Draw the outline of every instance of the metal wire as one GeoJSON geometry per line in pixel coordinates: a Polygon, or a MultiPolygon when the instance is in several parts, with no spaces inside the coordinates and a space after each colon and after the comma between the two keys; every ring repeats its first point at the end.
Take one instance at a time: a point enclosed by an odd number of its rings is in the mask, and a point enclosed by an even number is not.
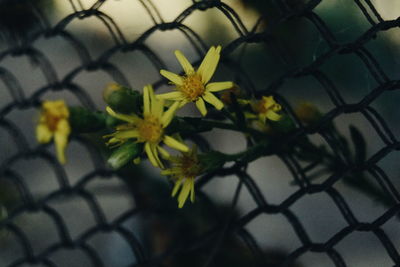
{"type": "MultiPolygon", "coordinates": [[[[7,180],[17,188],[21,204],[10,210],[7,218],[0,222],[0,229],[7,229],[20,243],[23,253],[7,266],[22,266],[40,264],[47,266],[57,266],[50,256],[63,249],[79,249],[89,258],[93,266],[106,266],[99,252],[90,246],[88,240],[98,233],[117,233],[125,239],[136,259],[128,266],[167,266],[166,260],[189,252],[204,251],[208,247],[207,256],[197,266],[211,266],[219,250],[223,249],[225,240],[230,233],[236,235],[252,254],[254,266],[291,266],[300,257],[308,252],[325,253],[334,266],[350,266],[336,248],[345,238],[356,232],[367,232],[375,235],[395,266],[400,266],[400,257],[398,249],[382,226],[400,213],[400,194],[386,173],[377,164],[391,153],[400,150],[400,143],[381,114],[371,106],[382,94],[400,89],[400,81],[391,79],[367,45],[383,32],[400,27],[400,18],[393,20],[384,20],[370,0],[353,0],[358,9],[371,26],[352,41],[345,43],[339,41],[327,23],[313,10],[324,1],[305,1],[299,6],[293,7],[292,1],[271,1],[279,11],[278,17],[260,32],[261,17],[250,30],[246,27],[241,18],[228,3],[217,0],[195,1],[172,21],[165,20],[152,0],[139,0],[153,24],[134,41],[129,42],[113,18],[100,10],[107,0],[98,0],[88,8],[83,2],[70,0],[72,13],[51,27],[40,10],[34,13],[42,23],[42,27],[23,42],[0,52],[0,63],[10,57],[15,58],[26,57],[35,62],[45,76],[47,84],[35,90],[33,94],[27,95],[15,75],[5,66],[0,67],[0,86],[8,91],[13,100],[0,107],[0,128],[9,134],[17,152],[10,155],[5,155],[0,163],[0,180],[7,180]],[[197,181],[196,188],[200,196],[204,187],[217,176],[222,177],[234,174],[239,181],[228,213],[222,215],[216,206],[209,211],[222,217],[216,225],[201,235],[156,254],[152,253],[139,237],[123,225],[127,220],[144,214],[161,212],[156,210],[147,210],[140,192],[130,189],[136,205],[112,221],[108,221],[98,201],[86,187],[89,182],[116,175],[126,182],[126,174],[108,170],[96,149],[84,139],[78,140],[89,152],[94,163],[94,169],[85,175],[74,185],[69,183],[64,169],[47,150],[45,146],[30,147],[25,135],[34,133],[24,133],[8,116],[18,110],[26,110],[39,105],[44,94],[49,91],[66,90],[77,96],[84,105],[94,109],[95,105],[86,90],[73,81],[83,71],[103,70],[118,82],[129,86],[129,81],[118,66],[109,61],[112,56],[119,52],[141,51],[148,57],[156,69],[166,68],[164,62],[155,51],[144,42],[158,31],[180,30],[198,54],[202,56],[208,47],[199,35],[184,23],[197,10],[203,11],[211,9],[219,10],[226,20],[230,22],[239,37],[227,44],[222,51],[222,63],[233,73],[237,83],[253,95],[275,94],[298,125],[298,129],[286,137],[285,142],[289,143],[298,138],[316,133],[324,139],[343,166],[340,171],[333,173],[321,183],[314,183],[309,179],[310,171],[318,167],[318,163],[303,167],[296,156],[278,151],[277,154],[292,175],[296,190],[279,204],[270,204],[252,177],[246,172],[246,166],[236,165],[224,168],[215,173],[206,175],[197,181]],[[306,65],[291,65],[286,72],[259,90],[242,70],[241,61],[233,62],[229,56],[246,44],[263,43],[272,48],[287,65],[290,59],[285,50],[276,43],[278,27],[295,18],[307,19],[327,44],[328,49],[306,65]],[[369,222],[360,221],[344,197],[333,185],[345,179],[348,175],[360,171],[370,173],[378,186],[395,200],[393,204],[380,216],[369,222]],[[375,131],[384,144],[380,150],[365,161],[355,164],[348,160],[348,155],[335,136],[324,131],[324,127],[340,116],[354,113],[361,114],[375,131]],[[289,79],[312,76],[325,91],[334,106],[315,126],[306,128],[297,119],[280,90],[289,79]],[[299,217],[290,208],[305,196],[325,193],[338,208],[347,225],[324,242],[316,243],[310,236],[299,217]],[[291,251],[277,262],[271,263],[261,247],[251,233],[246,230],[247,225],[263,214],[270,215],[281,214],[293,229],[301,244],[297,249],[291,251]],[[378,85],[365,94],[359,102],[350,104],[345,101],[341,90],[323,70],[321,66],[333,58],[350,54],[356,56],[378,85]],[[11,167],[27,158],[39,158],[51,165],[59,187],[49,195],[36,199],[26,181],[11,167]],[[65,28],[75,21],[89,18],[97,18],[103,23],[115,44],[96,59],[92,58],[86,45],[65,28]],[[48,204],[55,199],[63,199],[70,196],[79,196],[88,204],[95,220],[94,225],[75,238],[71,236],[65,221],[57,209],[48,204]],[[38,252],[34,250],[35,244],[15,221],[21,214],[43,212],[53,221],[58,233],[59,241],[38,252]],[[56,68],[46,56],[31,44],[42,37],[48,39],[59,37],[73,46],[82,62],[61,78],[56,68]],[[247,190],[257,206],[242,216],[235,216],[234,210],[242,190],[247,190]]],[[[152,81],[156,88],[166,82],[165,80],[152,81]]]]}

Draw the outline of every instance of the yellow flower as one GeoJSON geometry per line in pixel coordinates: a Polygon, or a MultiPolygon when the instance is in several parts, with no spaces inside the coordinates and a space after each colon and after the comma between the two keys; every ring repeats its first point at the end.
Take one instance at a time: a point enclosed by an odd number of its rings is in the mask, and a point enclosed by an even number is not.
{"type": "Polygon", "coordinates": [[[116,132],[106,136],[107,137],[111,137],[107,143],[110,145],[120,145],[129,139],[134,138],[139,142],[144,143],[144,149],[151,163],[156,167],[165,168],[159,158],[159,153],[166,158],[170,157],[169,153],[159,145],[162,140],[167,146],[183,152],[189,151],[189,148],[184,144],[169,136],[164,133],[164,129],[169,125],[175,113],[179,106],[179,103],[175,103],[164,112],[164,101],[156,99],[152,87],[149,85],[144,87],[143,94],[143,118],[140,117],[134,114],[129,115],[117,113],[109,107],[105,108],[110,115],[128,123],[116,126],[116,132]]]}
{"type": "Polygon", "coordinates": [[[66,161],[64,152],[67,145],[69,135],[71,131],[71,128],[68,120],[69,116],[69,112],[68,108],[63,100],[56,101],[44,101],[42,104],[42,108],[40,116],[39,122],[36,128],[36,137],[39,143],[46,143],[50,142],[54,135],[54,141],[56,146],[57,156],[60,163],[65,164],[66,161]]]}
{"type": "Polygon", "coordinates": [[[170,160],[173,166],[170,168],[162,171],[161,174],[170,176],[174,179],[175,185],[172,191],[173,198],[178,192],[181,188],[178,198],[178,204],[179,208],[182,208],[190,194],[190,199],[193,204],[195,198],[194,183],[196,177],[202,173],[202,168],[199,160],[197,154],[197,148],[195,147],[186,153],[184,153],[180,156],[172,156],[168,159],[170,160]]]}
{"type": "Polygon", "coordinates": [[[160,74],[169,79],[172,83],[176,85],[176,91],[168,93],[157,95],[158,98],[163,99],[177,101],[179,102],[181,107],[190,102],[194,102],[203,116],[207,115],[207,111],[204,100],[212,105],[220,111],[224,105],[213,93],[233,87],[233,82],[218,82],[208,83],[216,70],[220,57],[221,46],[216,47],[212,46],[207,53],[205,57],[196,72],[192,65],[182,53],[178,50],[175,51],[175,55],[180,63],[185,73],[185,76],[180,76],[174,73],[161,69],[160,74]]]}
{"type": "Polygon", "coordinates": [[[265,124],[267,118],[268,119],[274,121],[278,121],[281,119],[281,115],[277,113],[277,112],[281,110],[281,106],[277,103],[275,101],[273,97],[274,96],[263,96],[261,100],[255,101],[250,103],[253,110],[256,113],[259,120],[265,124]]]}

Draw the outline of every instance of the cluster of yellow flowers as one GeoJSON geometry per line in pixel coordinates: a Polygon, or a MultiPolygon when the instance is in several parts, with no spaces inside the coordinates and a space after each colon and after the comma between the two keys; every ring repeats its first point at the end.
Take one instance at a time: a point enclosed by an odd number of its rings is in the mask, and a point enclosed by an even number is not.
{"type": "MultiPolygon", "coordinates": [[[[143,90],[143,106],[141,114],[125,114],[117,112],[108,106],[106,110],[108,114],[117,119],[124,122],[116,127],[114,132],[106,136],[108,146],[119,146],[132,139],[139,143],[143,143],[145,152],[152,165],[161,169],[161,173],[172,177],[175,183],[172,193],[174,197],[179,191],[178,204],[182,208],[188,197],[193,202],[195,197],[194,192],[194,179],[203,173],[203,169],[199,160],[196,147],[191,148],[183,142],[178,134],[172,136],[167,134],[166,130],[178,110],[188,103],[193,102],[203,117],[207,115],[206,101],[220,111],[225,105],[214,93],[234,87],[234,83],[229,81],[221,82],[210,82],[220,60],[221,46],[211,47],[197,70],[191,64],[183,54],[177,50],[175,54],[184,71],[183,76],[161,69],[160,74],[169,80],[175,86],[172,92],[156,95],[151,85],[146,85],[143,90]],[[181,152],[181,156],[173,156],[161,146],[162,143],[181,152]],[[169,168],[165,168],[164,161],[169,161],[169,168]]],[[[37,138],[40,143],[48,143],[54,135],[59,162],[65,163],[64,152],[71,129],[68,123],[68,109],[63,101],[45,101],[42,106],[42,111],[39,123],[37,127],[37,138]]],[[[277,121],[282,117],[278,113],[282,107],[274,101],[273,97],[264,97],[260,100],[241,100],[242,104],[251,106],[253,113],[246,113],[247,119],[257,119],[264,124],[266,119],[277,121]]]]}

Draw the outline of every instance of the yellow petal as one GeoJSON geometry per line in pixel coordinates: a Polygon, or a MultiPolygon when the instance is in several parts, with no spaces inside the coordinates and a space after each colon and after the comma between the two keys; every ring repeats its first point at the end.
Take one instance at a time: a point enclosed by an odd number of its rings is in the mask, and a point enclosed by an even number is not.
{"type": "Polygon", "coordinates": [[[164,70],[160,70],[160,74],[172,82],[177,85],[181,85],[183,84],[183,80],[182,77],[174,73],[164,70]]]}
{"type": "Polygon", "coordinates": [[[155,144],[150,144],[150,147],[159,167],[162,169],[164,169],[164,166],[159,157],[157,147],[159,146],[155,144]]]}
{"type": "Polygon", "coordinates": [[[198,69],[197,72],[200,76],[202,76],[205,70],[205,67],[209,64],[210,58],[214,55],[215,51],[215,47],[213,46],[211,46],[209,50],[207,52],[198,69]]]}
{"type": "Polygon", "coordinates": [[[163,115],[164,107],[164,100],[154,100],[152,103],[151,108],[152,106],[151,114],[152,114],[157,118],[161,119],[162,115],[163,115]]]}
{"type": "Polygon", "coordinates": [[[200,74],[201,75],[203,84],[205,84],[210,80],[214,73],[218,64],[220,58],[220,54],[219,52],[221,49],[220,45],[217,49],[213,47],[209,49],[208,53],[207,54],[201,64],[198,70],[198,74],[200,74]]]}
{"type": "Polygon", "coordinates": [[[189,147],[173,138],[167,135],[165,135],[163,140],[166,145],[170,147],[178,150],[183,152],[187,152],[189,151],[189,147]]]}
{"type": "Polygon", "coordinates": [[[178,207],[181,208],[182,208],[188,197],[191,189],[191,179],[186,179],[182,187],[182,189],[178,197],[178,207]]]}
{"type": "Polygon", "coordinates": [[[281,106],[282,105],[276,104],[272,107],[272,110],[276,112],[276,111],[280,111],[282,109],[281,106]]]}
{"type": "MultiPolygon", "coordinates": [[[[117,146],[123,143],[124,142],[120,139],[118,139],[113,137],[111,138],[105,143],[109,146],[115,146],[113,145],[117,146]]],[[[112,135],[105,135],[107,136],[103,136],[103,138],[107,138],[109,136],[114,136],[112,135]]]]}
{"type": "Polygon", "coordinates": [[[150,162],[151,162],[154,167],[160,167],[159,164],[159,163],[156,158],[149,142],[146,142],[144,147],[145,149],[145,151],[148,157],[150,162]]]}
{"type": "Polygon", "coordinates": [[[129,115],[117,113],[114,111],[108,106],[107,105],[106,110],[109,114],[110,115],[120,120],[125,121],[131,123],[136,123],[139,119],[136,115],[132,114],[133,115],[129,115]]]}
{"type": "Polygon", "coordinates": [[[67,119],[63,119],[59,120],[59,121],[57,125],[56,132],[57,133],[59,133],[64,135],[67,136],[70,134],[71,130],[69,123],[67,119]]]}
{"type": "Polygon", "coordinates": [[[200,112],[201,112],[202,116],[206,116],[207,112],[207,110],[203,99],[200,97],[195,103],[200,112]]]}
{"type": "Polygon", "coordinates": [[[162,115],[161,122],[164,128],[169,125],[169,124],[173,118],[177,109],[179,108],[180,102],[176,102],[162,115]]]}
{"type": "Polygon", "coordinates": [[[162,175],[168,176],[172,174],[174,172],[170,169],[167,169],[163,170],[159,173],[162,175]]]}
{"type": "Polygon", "coordinates": [[[245,118],[250,119],[256,119],[257,117],[258,116],[254,114],[249,112],[244,112],[245,118]]]}
{"type": "Polygon", "coordinates": [[[261,113],[260,115],[259,113],[259,117],[261,121],[265,124],[266,122],[266,118],[267,118],[265,113],[261,113]]]}
{"type": "Polygon", "coordinates": [[[182,93],[178,91],[173,91],[175,92],[172,92],[161,94],[156,95],[156,96],[158,99],[175,100],[180,100],[184,99],[184,97],[182,93]]]}
{"type": "Polygon", "coordinates": [[[251,103],[251,101],[249,100],[241,99],[237,99],[238,103],[242,105],[252,104],[251,103]]]}
{"type": "Polygon", "coordinates": [[[172,191],[172,197],[174,197],[178,191],[182,183],[182,178],[180,178],[177,182],[176,180],[174,187],[172,191]]]}
{"type": "Polygon", "coordinates": [[[217,92],[223,90],[229,89],[233,87],[234,85],[234,83],[232,82],[213,82],[215,83],[211,83],[207,84],[206,89],[208,91],[213,92],[217,92]]]}
{"type": "Polygon", "coordinates": [[[57,129],[54,135],[55,146],[56,146],[57,157],[60,163],[65,164],[66,162],[65,156],[65,152],[64,152],[67,145],[68,139],[68,137],[70,133],[70,128],[69,124],[67,120],[60,120],[57,125],[57,129]]]}
{"type": "Polygon", "coordinates": [[[150,114],[150,93],[151,89],[150,85],[146,85],[143,90],[143,113],[147,115],[148,114],[150,114]]]}
{"type": "MultiPolygon", "coordinates": [[[[150,114],[151,114],[158,118],[161,118],[164,106],[164,100],[156,98],[154,91],[151,85],[148,85],[146,90],[148,93],[148,94],[147,98],[149,99],[149,103],[145,103],[150,106],[150,114]]],[[[146,109],[145,115],[146,114],[149,114],[146,109]]]]}
{"type": "Polygon", "coordinates": [[[181,65],[183,69],[187,75],[195,73],[192,65],[191,64],[183,54],[181,51],[177,50],[175,51],[175,55],[181,65]]]}
{"type": "Polygon", "coordinates": [[[36,130],[36,138],[39,143],[46,143],[50,142],[51,138],[52,138],[53,134],[48,127],[44,124],[41,123],[37,125],[36,130]]]}
{"type": "Polygon", "coordinates": [[[171,156],[168,151],[161,147],[162,146],[157,146],[157,150],[160,152],[161,156],[165,159],[167,159],[171,156]]]}
{"type": "Polygon", "coordinates": [[[119,131],[113,134],[114,138],[121,139],[137,138],[139,136],[139,132],[136,130],[127,130],[125,131],[119,131]]]}
{"type": "Polygon", "coordinates": [[[194,179],[190,179],[191,181],[190,197],[192,203],[194,202],[195,198],[194,183],[194,179]]]}
{"type": "Polygon", "coordinates": [[[163,94],[156,95],[156,96],[158,99],[175,100],[181,100],[185,98],[181,92],[175,91],[176,92],[171,92],[163,94]]]}
{"type": "Polygon", "coordinates": [[[280,120],[282,116],[271,110],[269,110],[268,112],[267,110],[266,117],[270,120],[274,121],[278,121],[280,120]]]}
{"type": "Polygon", "coordinates": [[[45,112],[50,114],[51,116],[65,118],[69,117],[69,112],[68,108],[65,103],[64,100],[56,100],[54,101],[44,101],[42,104],[42,108],[45,112]]]}
{"type": "Polygon", "coordinates": [[[211,93],[209,92],[205,92],[203,96],[202,96],[205,101],[206,101],[215,107],[216,109],[221,110],[224,106],[223,102],[222,102],[216,97],[211,93]]]}
{"type": "Polygon", "coordinates": [[[273,97],[274,96],[268,96],[270,97],[263,96],[262,99],[263,105],[265,109],[268,109],[275,105],[276,103],[273,97]]]}

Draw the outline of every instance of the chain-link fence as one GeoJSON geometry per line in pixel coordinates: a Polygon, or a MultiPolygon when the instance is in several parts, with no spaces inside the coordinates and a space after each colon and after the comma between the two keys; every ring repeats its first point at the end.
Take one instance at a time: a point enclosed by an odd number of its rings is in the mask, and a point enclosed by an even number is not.
{"type": "MultiPolygon", "coordinates": [[[[383,17],[378,7],[397,6],[394,1],[346,0],[206,1],[156,2],[150,0],[130,1],[69,1],[6,1],[2,6],[0,22],[3,39],[0,54],[0,182],[2,213],[0,240],[2,266],[246,266],[400,266],[398,219],[399,205],[397,152],[400,146],[396,136],[399,112],[395,110],[399,70],[395,57],[386,51],[396,51],[400,19],[383,17]],[[93,109],[101,107],[101,91],[110,80],[137,89],[150,82],[161,91],[168,83],[157,72],[173,63],[166,55],[178,47],[187,51],[198,65],[207,48],[219,41],[223,45],[220,76],[229,77],[250,96],[273,95],[296,125],[296,129],[285,135],[274,148],[273,156],[263,157],[250,164],[235,163],[196,180],[197,203],[180,210],[169,196],[170,186],[153,172],[133,165],[118,171],[112,171],[105,164],[97,135],[72,136],[68,165],[60,165],[47,145],[39,145],[35,142],[33,117],[42,100],[61,96],[72,104],[79,104],[93,109]],[[317,105],[322,115],[317,123],[308,124],[301,121],[294,110],[299,98],[317,105]],[[319,158],[314,146],[285,151],[280,147],[295,146],[304,138],[329,152],[331,166],[319,158]],[[307,151],[318,156],[303,159],[307,151]],[[338,126],[338,132],[331,131],[333,122],[338,126]],[[179,5],[179,13],[168,5],[179,5]],[[175,38],[183,42],[177,47],[175,38]],[[93,30],[94,23],[102,26],[93,30]]],[[[230,147],[252,146],[235,136],[224,133],[209,138],[230,147]]]]}

